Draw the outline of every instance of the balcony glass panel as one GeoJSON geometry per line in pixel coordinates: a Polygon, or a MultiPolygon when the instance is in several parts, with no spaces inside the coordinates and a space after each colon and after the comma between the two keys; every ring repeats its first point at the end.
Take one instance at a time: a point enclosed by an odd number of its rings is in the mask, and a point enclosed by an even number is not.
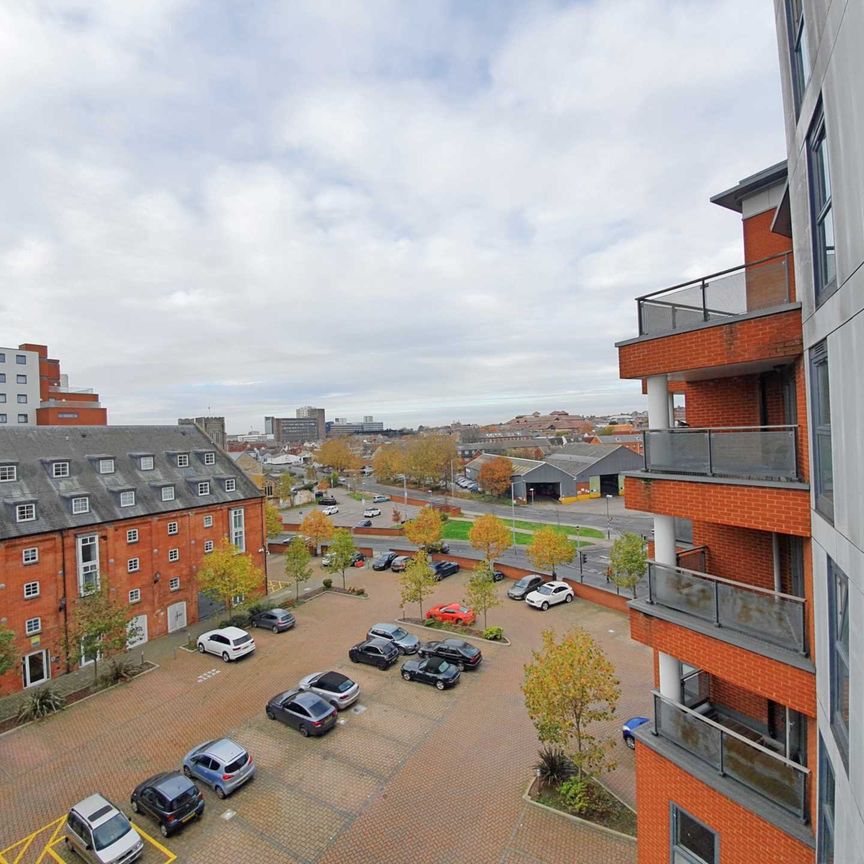
{"type": "Polygon", "coordinates": [[[721,754],[721,735],[719,729],[705,722],[700,715],[684,710],[682,706],[658,696],[655,700],[655,725],[657,733],[667,739],[672,741],[719,770],[721,754]]]}

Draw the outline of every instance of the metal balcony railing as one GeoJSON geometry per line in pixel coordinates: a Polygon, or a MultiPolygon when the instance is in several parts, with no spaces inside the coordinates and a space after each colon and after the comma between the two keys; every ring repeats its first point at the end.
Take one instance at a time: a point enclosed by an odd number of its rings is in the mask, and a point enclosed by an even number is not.
{"type": "Polygon", "coordinates": [[[791,252],[775,256],[708,275],[637,298],[640,336],[686,330],[706,322],[730,319],[752,312],[782,306],[792,302],[791,279],[792,266],[791,252]]]}
{"type": "Polygon", "coordinates": [[[721,775],[734,780],[806,822],[807,818],[807,789],[809,769],[725,727],[721,724],[654,691],[654,733],[675,744],[713,768],[721,775]]]}
{"type": "Polygon", "coordinates": [[[806,626],[806,601],[802,598],[699,572],[648,561],[648,602],[692,616],[721,628],[739,633],[803,655],[807,654],[806,626]]]}
{"type": "Polygon", "coordinates": [[[720,477],[794,482],[799,479],[797,463],[797,426],[791,425],[753,427],[675,428],[643,431],[643,456],[646,471],[720,477]]]}

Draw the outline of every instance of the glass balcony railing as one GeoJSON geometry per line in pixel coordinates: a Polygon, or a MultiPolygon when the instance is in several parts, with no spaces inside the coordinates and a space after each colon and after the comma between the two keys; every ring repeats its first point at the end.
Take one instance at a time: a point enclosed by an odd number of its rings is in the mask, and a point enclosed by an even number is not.
{"type": "Polygon", "coordinates": [[[648,561],[648,602],[695,617],[717,627],[736,632],[803,655],[807,654],[805,611],[806,601],[802,598],[777,592],[699,572],[648,561]]]}
{"type": "Polygon", "coordinates": [[[677,428],[643,431],[643,451],[646,471],[704,476],[793,482],[799,480],[796,447],[797,426],[784,426],[693,428],[677,428]]]}
{"type": "Polygon", "coordinates": [[[804,821],[807,821],[807,790],[809,769],[733,731],[693,710],[662,696],[656,690],[653,694],[654,702],[654,733],[673,743],[710,766],[721,775],[732,779],[804,821]]]}
{"type": "Polygon", "coordinates": [[[712,274],[637,298],[639,322],[639,335],[655,335],[689,329],[706,322],[728,320],[752,312],[786,305],[792,301],[791,280],[792,264],[790,252],[712,274]]]}

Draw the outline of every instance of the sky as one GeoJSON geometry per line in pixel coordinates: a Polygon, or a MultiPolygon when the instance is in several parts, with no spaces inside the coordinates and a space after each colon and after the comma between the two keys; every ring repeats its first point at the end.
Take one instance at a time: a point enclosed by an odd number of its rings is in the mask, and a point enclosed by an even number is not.
{"type": "Polygon", "coordinates": [[[708,203],[708,197],[782,158],[785,153],[772,4],[740,0],[585,0],[574,2],[403,0],[260,2],[153,0],[142,3],[0,0],[0,346],[43,342],[75,386],[96,388],[112,423],[171,423],[184,416],[224,415],[229,433],[263,428],[264,415],[293,416],[297,405],[325,407],[328,418],[373,416],[392,427],[502,420],[525,412],[617,413],[646,407],[638,383],[618,381],[616,341],[637,335],[635,296],[742,262],[740,216],[708,203]]]}

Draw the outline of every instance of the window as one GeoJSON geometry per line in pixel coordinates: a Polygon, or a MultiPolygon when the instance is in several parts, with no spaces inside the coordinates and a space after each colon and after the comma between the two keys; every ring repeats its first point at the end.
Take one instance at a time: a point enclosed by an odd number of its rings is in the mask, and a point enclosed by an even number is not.
{"type": "Polygon", "coordinates": [[[26,413],[19,413],[17,416],[17,422],[20,424],[27,424],[29,421],[29,415],[26,413]]]}
{"type": "Polygon", "coordinates": [[[245,599],[245,594],[234,595],[232,599],[232,606],[238,606],[242,605],[245,599]]]}
{"type": "Polygon", "coordinates": [[[52,476],[55,478],[62,478],[70,476],[70,467],[69,462],[63,461],[52,463],[52,476]]]}
{"type": "Polygon", "coordinates": [[[25,621],[25,632],[27,636],[39,633],[41,630],[41,618],[37,617],[25,621]]]}
{"type": "Polygon", "coordinates": [[[7,414],[3,413],[0,413],[0,424],[6,424],[7,422],[7,414]]]}
{"type": "Polygon", "coordinates": [[[204,452],[204,464],[210,466],[215,465],[215,452],[204,452]]]}
{"type": "Polygon", "coordinates": [[[16,364],[21,365],[26,365],[27,360],[26,355],[18,354],[16,357],[16,364]]]}
{"type": "Polygon", "coordinates": [[[719,861],[717,837],[713,831],[696,820],[676,805],[671,804],[671,815],[672,864],[715,864],[719,861]]]}
{"type": "Polygon", "coordinates": [[[27,385],[27,378],[26,374],[17,374],[16,377],[16,384],[22,384],[27,385]]]}
{"type": "Polygon", "coordinates": [[[6,403],[7,400],[6,393],[0,393],[0,403],[6,403]]]}
{"type": "Polygon", "coordinates": [[[829,648],[830,678],[830,707],[831,725],[836,742],[844,761],[848,768],[849,734],[849,693],[850,671],[849,638],[849,609],[848,576],[828,557],[829,648]]]}
{"type": "Polygon", "coordinates": [[[115,471],[115,460],[112,458],[108,458],[104,459],[99,459],[98,468],[100,474],[113,474],[115,471]]]}
{"type": "Polygon", "coordinates": [[[13,465],[0,465],[0,482],[17,481],[17,466],[13,465]]]}
{"type": "Polygon", "coordinates": [[[134,557],[127,560],[127,572],[132,573],[140,571],[140,560],[138,557],[134,557]]]}
{"type": "Polygon", "coordinates": [[[17,403],[22,404],[27,404],[28,402],[28,398],[27,394],[17,394],[17,403]]]}
{"type": "Polygon", "coordinates": [[[176,455],[176,461],[177,467],[188,467],[189,463],[189,455],[184,453],[176,455]]]}
{"type": "Polygon", "coordinates": [[[245,552],[245,514],[243,508],[237,508],[230,511],[230,538],[233,545],[241,552],[245,552]]]}
{"type": "Polygon", "coordinates": [[[60,411],[62,412],[58,412],[57,417],[61,419],[77,419],[80,415],[76,412],[64,412],[60,411]]]}
{"type": "Polygon", "coordinates": [[[126,533],[127,544],[137,543],[139,539],[139,533],[138,529],[128,529],[126,533]]]}
{"type": "Polygon", "coordinates": [[[72,499],[72,514],[81,514],[88,513],[90,509],[89,504],[89,498],[85,496],[80,497],[76,497],[72,499]]]}
{"type": "Polygon", "coordinates": [[[29,547],[22,550],[22,564],[27,565],[37,563],[39,559],[39,552],[38,547],[29,547]]]}
{"type": "Polygon", "coordinates": [[[236,490],[236,480],[233,478],[227,478],[225,481],[225,492],[232,492],[236,490]]]}
{"type": "Polygon", "coordinates": [[[28,504],[20,504],[16,505],[16,522],[34,521],[36,518],[36,505],[32,503],[28,504]]]}
{"type": "Polygon", "coordinates": [[[175,548],[171,548],[173,549],[169,549],[168,558],[169,562],[175,562],[179,561],[179,549],[175,548]]]}
{"type": "Polygon", "coordinates": [[[124,507],[135,506],[135,490],[128,490],[120,492],[120,506],[124,507]]]}
{"type": "Polygon", "coordinates": [[[819,744],[819,795],[817,841],[817,864],[834,864],[834,820],[835,798],[835,775],[823,741],[820,735],[819,744]]]}
{"type": "Polygon", "coordinates": [[[213,515],[205,515],[203,518],[203,528],[211,528],[213,525],[213,515]]]}
{"type": "Polygon", "coordinates": [[[37,581],[33,581],[24,584],[23,589],[25,599],[31,599],[39,596],[40,592],[40,583],[37,581]]]}
{"type": "Polygon", "coordinates": [[[0,373],[0,383],[6,383],[6,374],[4,373],[0,373]]]}
{"type": "Polygon", "coordinates": [[[129,591],[128,595],[129,603],[133,604],[137,603],[141,601],[141,590],[138,588],[134,588],[129,591]]]}
{"type": "Polygon", "coordinates": [[[174,592],[180,590],[180,581],[179,577],[172,577],[169,581],[169,587],[170,591],[174,592]]]}
{"type": "Polygon", "coordinates": [[[145,471],[154,469],[154,457],[149,455],[140,457],[140,470],[145,471]]]}
{"type": "Polygon", "coordinates": [[[811,210],[811,227],[813,239],[814,281],[815,299],[817,306],[826,300],[837,288],[835,253],[835,247],[829,161],[824,115],[820,106],[817,112],[808,141],[809,190],[811,210]]]}
{"type": "Polygon", "coordinates": [[[201,496],[210,495],[210,484],[208,481],[204,481],[197,484],[197,494],[201,496]]]}
{"type": "Polygon", "coordinates": [[[168,486],[163,486],[161,489],[161,501],[170,501],[175,499],[175,488],[172,484],[168,486]]]}
{"type": "Polygon", "coordinates": [[[0,352],[0,362],[5,363],[6,359],[5,354],[5,352],[0,352]]]}
{"type": "Polygon", "coordinates": [[[793,95],[797,114],[800,110],[806,86],[810,76],[810,63],[802,4],[802,0],[786,0],[786,11],[792,79],[793,95]]]}
{"type": "Polygon", "coordinates": [[[812,415],[814,458],[814,475],[813,480],[815,504],[816,510],[832,522],[834,518],[833,497],[833,462],[831,442],[830,391],[827,343],[824,341],[810,350],[811,407],[812,415]]]}
{"type": "Polygon", "coordinates": [[[82,596],[99,590],[99,558],[98,535],[93,534],[76,537],[76,556],[78,572],[79,592],[82,596]]]}
{"type": "Polygon", "coordinates": [[[168,535],[176,535],[179,533],[179,529],[178,522],[172,521],[167,524],[167,531],[168,535]]]}
{"type": "Polygon", "coordinates": [[[208,554],[212,552],[214,548],[214,540],[206,540],[204,543],[204,554],[208,554]]]}

